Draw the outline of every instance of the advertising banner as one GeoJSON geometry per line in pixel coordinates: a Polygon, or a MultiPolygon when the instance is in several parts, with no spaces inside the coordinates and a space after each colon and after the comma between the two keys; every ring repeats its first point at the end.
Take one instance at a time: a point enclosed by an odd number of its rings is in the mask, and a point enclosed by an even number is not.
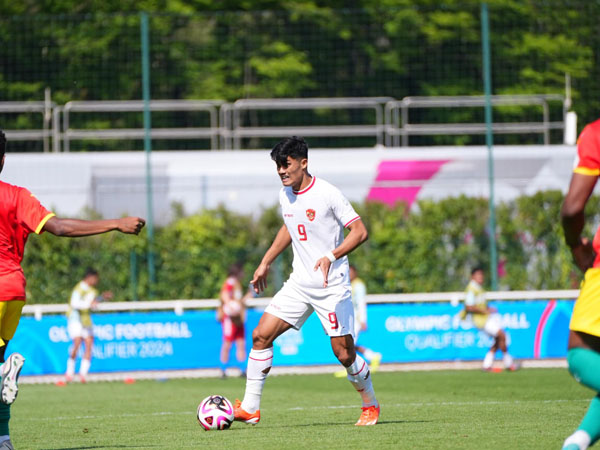
{"type": "MultiPolygon", "coordinates": [[[[214,311],[186,311],[180,315],[170,312],[148,312],[97,314],[93,315],[95,340],[93,350],[92,372],[107,372],[141,370],[164,370],[210,368],[218,367],[222,335],[221,326],[214,311]]],[[[368,329],[359,335],[357,343],[383,354],[383,362],[410,362],[472,360],[482,359],[492,343],[492,339],[460,318],[461,306],[453,306],[449,303],[404,303],[400,304],[373,304],[368,306],[368,329]]],[[[565,356],[569,321],[573,305],[573,300],[534,300],[489,303],[497,307],[500,320],[508,336],[511,353],[517,358],[552,358],[565,356]]],[[[22,319],[8,352],[18,351],[28,359],[21,373],[25,375],[58,374],[64,373],[71,343],[68,336],[66,316],[43,316],[41,320],[26,316],[22,319]]],[[[274,346],[274,365],[304,365],[337,364],[329,340],[317,317],[313,314],[300,331],[292,329],[277,339],[274,346]]],[[[251,348],[251,334],[263,311],[249,309],[246,327],[246,349],[251,348]]],[[[230,360],[235,361],[233,350],[230,360]]]]}

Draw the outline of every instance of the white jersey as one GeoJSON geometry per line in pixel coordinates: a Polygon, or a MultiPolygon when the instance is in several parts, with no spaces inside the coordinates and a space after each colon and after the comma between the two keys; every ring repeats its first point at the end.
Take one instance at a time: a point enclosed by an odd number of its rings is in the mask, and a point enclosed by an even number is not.
{"type": "MultiPolygon", "coordinates": [[[[313,177],[309,186],[297,193],[290,187],[283,187],[280,192],[280,203],[284,222],[292,240],[293,256],[293,272],[289,278],[301,286],[314,288],[323,286],[323,276],[321,270],[314,271],[314,267],[317,261],[331,251],[338,247],[344,239],[344,228],[360,218],[349,202],[338,189],[324,180],[313,177]]],[[[333,262],[330,268],[328,282],[329,286],[344,284],[350,285],[348,260],[345,256],[333,262]]]]}

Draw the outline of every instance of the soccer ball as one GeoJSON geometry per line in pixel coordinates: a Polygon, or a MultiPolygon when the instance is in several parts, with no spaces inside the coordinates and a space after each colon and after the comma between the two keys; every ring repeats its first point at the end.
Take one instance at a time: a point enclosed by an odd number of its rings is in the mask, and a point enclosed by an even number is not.
{"type": "Polygon", "coordinates": [[[199,405],[197,411],[197,418],[200,425],[206,430],[223,430],[229,428],[234,419],[234,411],[231,402],[223,396],[219,395],[211,395],[203,400],[199,405]]]}

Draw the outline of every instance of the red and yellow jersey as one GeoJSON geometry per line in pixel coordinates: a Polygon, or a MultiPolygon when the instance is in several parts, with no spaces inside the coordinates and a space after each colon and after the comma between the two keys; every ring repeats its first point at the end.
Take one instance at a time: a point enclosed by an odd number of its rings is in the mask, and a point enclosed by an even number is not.
{"type": "MultiPolygon", "coordinates": [[[[586,271],[584,280],[571,317],[570,330],[578,331],[593,335],[600,336],[600,310],[598,304],[598,293],[600,289],[600,227],[596,232],[593,242],[593,246],[597,256],[593,267],[586,271]]],[[[574,172],[582,175],[600,177],[600,119],[587,125],[579,136],[577,147],[577,158],[575,162],[574,172]]]]}
{"type": "MultiPolygon", "coordinates": [[[[587,125],[583,130],[578,139],[577,146],[577,155],[575,163],[574,172],[583,175],[592,176],[596,177],[600,176],[600,119],[587,125]]],[[[596,232],[593,242],[593,246],[597,256],[594,265],[595,269],[600,267],[600,227],[596,232]]]]}
{"type": "Polygon", "coordinates": [[[575,162],[574,172],[585,175],[594,176],[600,176],[600,119],[587,125],[586,125],[579,137],[577,143],[577,158],[575,162]]]}
{"type": "Polygon", "coordinates": [[[54,214],[49,211],[26,189],[0,181],[0,301],[15,300],[25,300],[25,278],[20,264],[23,258],[26,241],[30,233],[40,234],[45,224],[54,214]]]}

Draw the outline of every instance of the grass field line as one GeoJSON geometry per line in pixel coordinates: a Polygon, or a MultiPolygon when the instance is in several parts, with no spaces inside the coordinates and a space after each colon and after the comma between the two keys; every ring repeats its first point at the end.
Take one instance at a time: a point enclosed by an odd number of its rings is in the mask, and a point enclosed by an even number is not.
{"type": "MultiPolygon", "coordinates": [[[[87,378],[87,382],[110,382],[128,380],[185,379],[208,378],[221,378],[221,369],[184,369],[182,370],[161,370],[129,371],[106,373],[90,373],[87,378]]],[[[380,366],[379,371],[386,372],[433,371],[442,370],[480,370],[482,361],[443,361],[441,362],[399,363],[387,363],[380,366]]],[[[337,365],[319,365],[317,366],[274,366],[269,376],[287,375],[330,374],[339,370],[341,366],[337,365]]],[[[533,360],[521,360],[523,368],[567,368],[566,358],[555,358],[557,359],[533,360]]],[[[54,384],[60,381],[64,381],[64,374],[57,375],[22,375],[18,381],[22,384],[54,384]]],[[[240,375],[239,369],[231,368],[227,372],[228,376],[236,377],[240,375]]]]}
{"type": "MultiPolygon", "coordinates": [[[[463,406],[471,407],[476,406],[514,405],[539,404],[551,404],[566,403],[589,402],[591,399],[554,399],[552,400],[522,400],[500,401],[473,401],[439,402],[410,402],[390,404],[382,404],[382,409],[393,408],[442,406],[458,407],[463,406]]],[[[108,414],[63,416],[41,417],[19,417],[19,421],[35,421],[82,420],[116,419],[129,418],[146,417],[169,416],[189,416],[195,413],[192,411],[159,411],[157,412],[108,414]]],[[[356,403],[352,405],[332,405],[301,407],[291,407],[283,409],[286,411],[301,411],[324,410],[347,409],[356,409],[359,407],[356,403]]]]}
{"type": "Polygon", "coordinates": [[[164,411],[159,412],[137,413],[102,414],[92,415],[83,415],[67,416],[69,415],[46,417],[19,417],[19,421],[45,421],[68,420],[92,420],[107,419],[130,418],[145,417],[190,415],[195,413],[192,411],[182,411],[178,412],[164,411]]]}
{"type": "MultiPolygon", "coordinates": [[[[447,402],[410,402],[391,404],[386,404],[382,403],[382,408],[397,407],[418,407],[441,406],[470,406],[503,405],[536,404],[552,404],[561,403],[584,402],[589,403],[590,399],[554,399],[552,400],[522,400],[500,401],[469,401],[447,402]]],[[[327,406],[293,407],[286,410],[293,411],[317,410],[322,409],[353,409],[357,408],[357,405],[341,405],[337,406],[333,405],[327,406]]]]}

